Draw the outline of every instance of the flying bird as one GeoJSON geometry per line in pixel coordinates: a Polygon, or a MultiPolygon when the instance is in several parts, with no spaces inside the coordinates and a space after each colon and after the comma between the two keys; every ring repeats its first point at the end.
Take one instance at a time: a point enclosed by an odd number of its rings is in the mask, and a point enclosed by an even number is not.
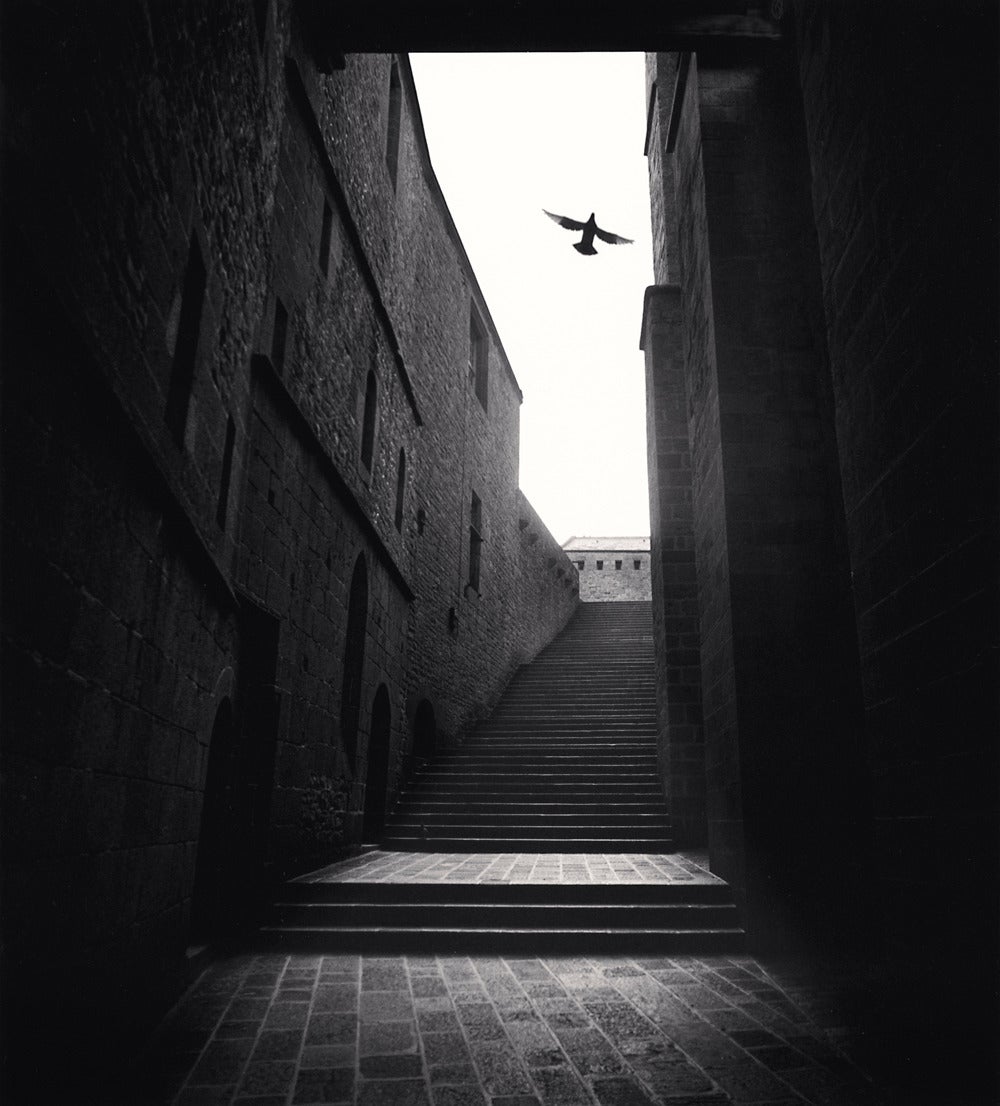
{"type": "Polygon", "coordinates": [[[591,255],[598,253],[593,244],[595,236],[607,244],[631,244],[633,240],[608,232],[597,226],[593,212],[585,223],[555,214],[543,209],[544,213],[563,228],[575,231],[582,231],[582,237],[579,243],[574,243],[574,249],[583,254],[591,255]]]}

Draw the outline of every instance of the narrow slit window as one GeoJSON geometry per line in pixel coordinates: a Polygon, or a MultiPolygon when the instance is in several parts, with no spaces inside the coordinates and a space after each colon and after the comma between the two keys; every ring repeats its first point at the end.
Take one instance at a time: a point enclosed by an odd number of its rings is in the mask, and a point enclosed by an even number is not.
{"type": "Polygon", "coordinates": [[[478,592],[480,588],[481,548],[483,543],[482,530],[482,506],[479,497],[472,491],[471,502],[469,536],[469,585],[478,592]]]}
{"type": "Polygon", "coordinates": [[[361,460],[366,469],[371,470],[373,460],[377,402],[377,384],[374,372],[368,371],[363,419],[361,446],[361,460]]]}
{"type": "Polygon", "coordinates": [[[192,235],[183,286],[179,319],[165,413],[166,422],[177,444],[182,445],[184,440],[195,370],[206,285],[206,270],[196,236],[192,235]]]}
{"type": "Polygon", "coordinates": [[[405,452],[402,447],[399,452],[397,472],[397,480],[394,519],[396,530],[402,532],[402,527],[404,511],[405,484],[406,478],[406,461],[405,452]]]}
{"type": "Polygon", "coordinates": [[[219,528],[224,531],[226,527],[229,494],[232,469],[232,462],[235,440],[235,425],[231,414],[227,419],[226,433],[224,446],[220,487],[216,518],[219,528]]]}
{"type": "Polygon", "coordinates": [[[489,349],[485,330],[473,306],[470,310],[469,373],[470,380],[473,384],[476,396],[485,412],[488,406],[488,377],[489,349]]]}

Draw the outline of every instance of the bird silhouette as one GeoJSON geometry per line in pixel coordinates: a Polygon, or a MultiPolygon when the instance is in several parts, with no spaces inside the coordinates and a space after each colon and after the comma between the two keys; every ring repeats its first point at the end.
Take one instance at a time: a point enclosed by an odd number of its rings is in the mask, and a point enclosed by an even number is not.
{"type": "Polygon", "coordinates": [[[595,236],[607,244],[629,244],[634,241],[609,232],[597,226],[593,212],[586,222],[581,222],[565,216],[561,216],[542,209],[546,215],[565,229],[582,232],[582,237],[579,243],[574,243],[574,249],[583,254],[590,255],[598,253],[593,244],[595,236]]]}

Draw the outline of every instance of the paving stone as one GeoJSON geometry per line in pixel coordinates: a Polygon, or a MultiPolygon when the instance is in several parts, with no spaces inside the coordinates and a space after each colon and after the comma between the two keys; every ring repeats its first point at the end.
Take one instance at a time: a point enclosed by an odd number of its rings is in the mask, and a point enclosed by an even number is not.
{"type": "Polygon", "coordinates": [[[443,995],[447,995],[448,991],[442,979],[437,976],[418,976],[411,978],[412,993],[416,997],[427,997],[443,995]]]}
{"type": "Polygon", "coordinates": [[[360,1015],[363,1021],[395,1021],[411,1017],[413,1013],[413,1005],[407,993],[403,992],[362,992],[360,1000],[360,1015]]]}
{"type": "Polygon", "coordinates": [[[595,1022],[614,1043],[623,1038],[656,1036],[657,1029],[631,1005],[621,1002],[616,1003],[584,1003],[585,1008],[595,1022]]]}
{"type": "Polygon", "coordinates": [[[452,1009],[440,1010],[428,1010],[419,1007],[416,1014],[421,1033],[430,1032],[446,1032],[459,1030],[459,1022],[456,1014],[452,1009]]]}
{"type": "Polygon", "coordinates": [[[228,1022],[237,1021],[262,1021],[266,1015],[270,1004],[269,999],[255,998],[248,998],[236,997],[229,1005],[226,1011],[224,1020],[228,1022]]]}
{"type": "Polygon", "coordinates": [[[447,1064],[471,1062],[471,1055],[463,1037],[460,1032],[452,1033],[422,1033],[421,1038],[424,1054],[428,1064],[447,1064]]]}
{"type": "Polygon", "coordinates": [[[772,1071],[781,1071],[812,1066],[812,1062],[808,1057],[794,1049],[784,1045],[779,1045],[772,1047],[754,1048],[751,1053],[753,1057],[772,1071]]]}
{"type": "Polygon", "coordinates": [[[653,1106],[652,1101],[642,1087],[633,1079],[619,1077],[613,1078],[594,1079],[592,1084],[595,1094],[602,1106],[653,1106]]]}
{"type": "Polygon", "coordinates": [[[354,1072],[350,1069],[303,1070],[299,1072],[292,1101],[295,1106],[305,1106],[309,1104],[350,1103],[354,1094],[354,1072]]]}
{"type": "Polygon", "coordinates": [[[360,1072],[366,1078],[397,1078],[407,1076],[416,1076],[422,1074],[423,1066],[419,1056],[412,1054],[395,1054],[379,1056],[363,1056],[360,1061],[360,1072]]]}
{"type": "Polygon", "coordinates": [[[275,1003],[271,1006],[264,1023],[265,1029],[293,1028],[304,1027],[308,1018],[308,1004],[294,1003],[275,1003]]]}
{"type": "Polygon", "coordinates": [[[301,1068],[353,1067],[355,1058],[356,1050],[353,1045],[333,1045],[331,1046],[307,1046],[302,1049],[300,1063],[301,1068]]]}
{"type": "Polygon", "coordinates": [[[296,1065],[293,1061],[271,1061],[269,1062],[253,1062],[248,1065],[239,1084],[238,1093],[244,1096],[284,1095],[295,1081],[296,1065]]]}
{"type": "Polygon", "coordinates": [[[325,985],[321,983],[316,988],[313,1003],[313,1012],[352,1012],[358,1009],[359,990],[355,987],[332,985],[325,985]]]}
{"type": "Polygon", "coordinates": [[[565,1028],[579,1028],[586,1027],[589,1023],[588,1017],[578,1009],[557,1009],[548,1012],[542,1011],[544,1019],[553,1030],[559,1030],[565,1028]]]}
{"type": "Polygon", "coordinates": [[[465,1083],[467,1084],[438,1086],[432,1088],[432,1099],[435,1106],[485,1106],[486,1100],[482,1091],[476,1083],[465,1083]]]}
{"type": "Polygon", "coordinates": [[[223,1022],[216,1031],[215,1040],[245,1038],[255,1038],[262,1024],[258,1021],[235,1021],[233,1022],[223,1022]]]}
{"type": "Polygon", "coordinates": [[[404,964],[390,964],[370,966],[366,963],[362,970],[361,985],[362,992],[376,991],[406,991],[409,986],[409,981],[404,964]]]}
{"type": "Polygon", "coordinates": [[[357,1034],[358,1020],[355,1015],[343,1013],[314,1013],[308,1022],[305,1037],[306,1046],[353,1044],[357,1034]]]}
{"type": "Polygon", "coordinates": [[[589,1101],[590,1097],[584,1085],[577,1076],[568,1069],[540,1068],[533,1071],[533,1078],[538,1088],[542,1102],[547,1106],[579,1106],[589,1101]]]}
{"type": "Polygon", "coordinates": [[[443,1064],[429,1066],[429,1078],[432,1085],[443,1084],[464,1084],[477,1081],[477,1073],[471,1062],[464,1064],[443,1064]]]}
{"type": "Polygon", "coordinates": [[[621,1071],[623,1066],[622,1059],[598,1030],[591,1028],[575,1030],[561,1030],[558,1035],[560,1044],[576,1068],[584,1075],[604,1075],[621,1071]]]}
{"type": "Polygon", "coordinates": [[[228,1084],[236,1081],[253,1047],[253,1040],[238,1039],[213,1042],[209,1044],[195,1066],[190,1079],[191,1084],[228,1084]]]}
{"type": "Polygon", "coordinates": [[[491,1106],[539,1106],[539,1099],[533,1095],[523,1094],[495,1097],[491,1098],[491,1106]]]}
{"type": "Polygon", "coordinates": [[[375,1080],[361,1083],[356,1106],[431,1106],[423,1080],[375,1080]]]}
{"type": "Polygon", "coordinates": [[[295,1059],[298,1055],[302,1044],[304,1034],[302,1030],[264,1030],[257,1039],[252,1055],[252,1061],[295,1059]]]}
{"type": "Polygon", "coordinates": [[[727,1093],[739,1102],[759,1102],[770,1098],[779,1099],[787,1096],[788,1084],[782,1081],[762,1066],[748,1059],[745,1063],[731,1063],[720,1067],[705,1065],[705,1069],[714,1081],[727,1093]]]}
{"type": "Polygon", "coordinates": [[[409,1021],[386,1021],[360,1025],[359,1046],[360,1056],[410,1052],[416,1048],[415,1033],[413,1023],[409,1021]]]}
{"type": "Polygon", "coordinates": [[[531,1088],[525,1071],[512,1047],[505,1041],[492,1041],[472,1046],[473,1059],[479,1072],[482,1085],[489,1095],[498,1095],[524,1092],[531,1088]]]}

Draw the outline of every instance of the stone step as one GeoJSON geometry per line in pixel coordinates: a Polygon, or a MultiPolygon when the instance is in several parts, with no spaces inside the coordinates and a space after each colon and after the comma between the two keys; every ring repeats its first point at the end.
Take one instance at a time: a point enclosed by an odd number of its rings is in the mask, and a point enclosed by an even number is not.
{"type": "Polygon", "coordinates": [[[735,928],[738,923],[735,907],[731,903],[569,904],[505,904],[487,899],[478,903],[445,902],[436,904],[412,903],[400,896],[396,901],[290,902],[277,902],[272,909],[268,924],[286,927],[389,927],[486,929],[491,928],[527,928],[536,930],[619,929],[654,929],[735,928]]]}
{"type": "Polygon", "coordinates": [[[739,928],[566,929],[427,927],[300,927],[264,926],[256,934],[256,946],[284,953],[323,954],[341,953],[505,955],[523,954],[532,956],[645,954],[654,955],[713,954],[739,953],[745,948],[745,933],[739,928]]]}
{"type": "Polygon", "coordinates": [[[571,803],[563,801],[557,803],[547,802],[496,802],[472,800],[457,802],[447,802],[438,797],[420,798],[411,793],[406,793],[396,808],[396,812],[403,821],[435,814],[474,814],[481,815],[520,813],[527,819],[535,815],[570,816],[583,816],[604,815],[610,818],[630,818],[653,814],[665,817],[662,801],[654,802],[615,802],[613,809],[615,813],[609,815],[607,802],[587,802],[571,803]]]}
{"type": "Polygon", "coordinates": [[[633,836],[627,839],[602,836],[576,836],[502,836],[483,831],[474,836],[467,836],[437,833],[417,836],[390,831],[385,834],[382,844],[387,849],[398,851],[464,853],[610,853],[668,853],[674,849],[673,838],[664,836],[633,836]]]}

